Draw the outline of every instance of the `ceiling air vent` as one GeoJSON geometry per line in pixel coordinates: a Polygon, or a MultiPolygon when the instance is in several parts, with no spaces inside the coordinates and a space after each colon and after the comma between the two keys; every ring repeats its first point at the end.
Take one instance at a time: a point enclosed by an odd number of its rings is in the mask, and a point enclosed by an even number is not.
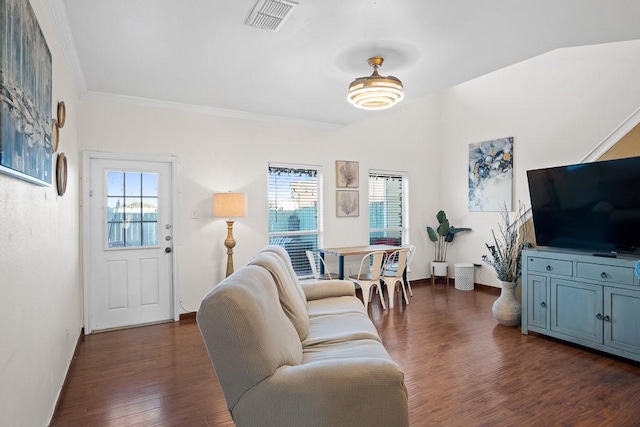
{"type": "Polygon", "coordinates": [[[258,0],[247,20],[245,24],[262,29],[266,29],[274,31],[278,31],[284,22],[289,16],[298,3],[290,0],[258,0]]]}

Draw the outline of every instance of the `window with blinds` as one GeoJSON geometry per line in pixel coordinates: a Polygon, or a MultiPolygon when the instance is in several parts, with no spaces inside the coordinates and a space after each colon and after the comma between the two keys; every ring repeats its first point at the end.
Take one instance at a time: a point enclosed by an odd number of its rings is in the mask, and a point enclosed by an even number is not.
{"type": "Polygon", "coordinates": [[[318,167],[269,164],[268,202],[269,206],[269,244],[282,246],[286,249],[291,258],[293,266],[299,277],[310,277],[312,273],[306,254],[306,250],[317,250],[320,232],[320,222],[319,218],[320,206],[320,193],[321,172],[318,167]]]}
{"type": "Polygon", "coordinates": [[[369,171],[369,216],[370,244],[380,244],[403,245],[407,240],[407,212],[406,199],[408,182],[406,174],[401,172],[387,172],[369,171]]]}

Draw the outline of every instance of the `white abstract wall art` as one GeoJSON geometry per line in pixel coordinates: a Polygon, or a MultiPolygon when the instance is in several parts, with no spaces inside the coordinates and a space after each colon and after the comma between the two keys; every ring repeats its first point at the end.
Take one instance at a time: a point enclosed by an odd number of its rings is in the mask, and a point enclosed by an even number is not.
{"type": "Polygon", "coordinates": [[[479,211],[492,212],[501,211],[506,206],[510,211],[512,207],[513,146],[513,137],[508,137],[477,143],[469,144],[469,187],[468,191],[469,211],[479,211]]]}

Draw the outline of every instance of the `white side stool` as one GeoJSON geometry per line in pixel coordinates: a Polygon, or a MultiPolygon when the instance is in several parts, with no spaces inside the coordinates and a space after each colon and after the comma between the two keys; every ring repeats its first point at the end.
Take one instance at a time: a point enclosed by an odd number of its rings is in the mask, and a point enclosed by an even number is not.
{"type": "Polygon", "coordinates": [[[468,263],[455,263],[455,288],[459,290],[474,290],[475,275],[474,268],[475,268],[474,264],[468,263]]]}

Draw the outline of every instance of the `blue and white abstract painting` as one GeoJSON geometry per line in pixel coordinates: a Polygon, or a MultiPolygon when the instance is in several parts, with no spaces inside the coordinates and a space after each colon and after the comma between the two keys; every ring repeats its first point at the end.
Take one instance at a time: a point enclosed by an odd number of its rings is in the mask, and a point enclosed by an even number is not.
{"type": "Polygon", "coordinates": [[[0,33],[0,172],[42,185],[52,184],[52,148],[51,144],[52,126],[52,63],[51,54],[30,3],[26,0],[0,0],[0,33]]]}
{"type": "Polygon", "coordinates": [[[502,211],[506,205],[507,210],[512,210],[512,186],[513,164],[513,137],[508,137],[477,143],[469,144],[469,188],[468,192],[469,206],[469,211],[502,211]]]}

